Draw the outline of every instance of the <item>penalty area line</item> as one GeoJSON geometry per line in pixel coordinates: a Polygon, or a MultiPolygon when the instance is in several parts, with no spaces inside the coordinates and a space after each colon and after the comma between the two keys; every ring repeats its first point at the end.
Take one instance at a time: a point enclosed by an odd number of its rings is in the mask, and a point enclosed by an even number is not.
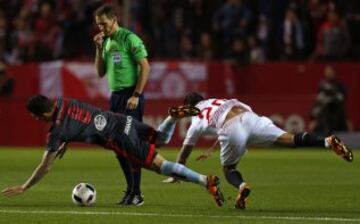
{"type": "Polygon", "coordinates": [[[174,214],[152,213],[130,212],[117,212],[95,211],[67,211],[45,210],[8,210],[0,209],[0,213],[7,214],[51,214],[74,215],[92,215],[115,216],[139,216],[170,217],[178,217],[189,218],[196,217],[230,219],[234,219],[263,220],[283,220],[306,221],[304,220],[311,221],[319,221],[330,222],[328,221],[337,222],[359,222],[360,224],[360,219],[354,218],[329,217],[316,217],[294,216],[256,216],[234,215],[213,215],[191,214],[174,214]]]}

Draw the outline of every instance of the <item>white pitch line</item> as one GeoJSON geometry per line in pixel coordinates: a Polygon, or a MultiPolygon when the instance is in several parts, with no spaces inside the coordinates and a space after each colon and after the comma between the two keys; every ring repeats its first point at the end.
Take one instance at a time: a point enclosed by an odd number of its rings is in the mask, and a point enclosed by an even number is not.
{"type": "Polygon", "coordinates": [[[0,213],[15,214],[53,214],[76,215],[109,215],[132,216],[145,216],[168,217],[198,217],[211,218],[244,219],[255,220],[259,219],[266,220],[288,220],[305,221],[303,220],[312,221],[322,221],[329,222],[327,221],[340,222],[359,222],[360,224],[360,219],[354,218],[327,217],[313,217],[291,216],[246,216],[242,215],[238,216],[234,215],[235,216],[227,215],[204,215],[198,214],[200,215],[190,214],[174,214],[152,213],[126,212],[107,212],[97,211],[99,212],[93,211],[63,211],[47,210],[49,211],[43,210],[30,210],[26,211],[20,210],[0,210],[0,213]]]}

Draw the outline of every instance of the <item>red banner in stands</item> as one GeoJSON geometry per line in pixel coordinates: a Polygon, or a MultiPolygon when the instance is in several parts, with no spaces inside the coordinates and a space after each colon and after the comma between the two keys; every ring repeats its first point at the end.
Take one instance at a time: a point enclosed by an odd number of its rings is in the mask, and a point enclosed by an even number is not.
{"type": "MultiPolygon", "coordinates": [[[[277,124],[288,131],[295,132],[305,130],[308,125],[309,114],[314,101],[319,82],[323,77],[324,64],[280,63],[270,63],[237,67],[222,63],[155,62],[152,65],[152,71],[146,90],[145,121],[151,125],[156,127],[166,115],[169,106],[181,104],[184,93],[191,91],[199,91],[210,97],[233,98],[235,97],[248,104],[257,112],[271,117],[277,124]]],[[[92,62],[58,62],[38,64],[28,64],[17,66],[9,66],[8,73],[15,79],[15,90],[12,98],[0,98],[0,145],[23,146],[43,145],[45,141],[46,127],[33,119],[27,114],[24,105],[28,97],[34,94],[42,93],[52,97],[61,96],[79,98],[104,108],[108,108],[108,93],[106,79],[97,79],[92,62]]],[[[348,89],[347,108],[349,119],[355,129],[360,131],[360,65],[347,63],[332,64],[338,74],[339,78],[348,89]]],[[[188,121],[184,120],[179,124],[170,146],[180,146],[185,135],[188,121]]],[[[210,145],[213,140],[205,140],[199,144],[203,146],[210,145]]]]}

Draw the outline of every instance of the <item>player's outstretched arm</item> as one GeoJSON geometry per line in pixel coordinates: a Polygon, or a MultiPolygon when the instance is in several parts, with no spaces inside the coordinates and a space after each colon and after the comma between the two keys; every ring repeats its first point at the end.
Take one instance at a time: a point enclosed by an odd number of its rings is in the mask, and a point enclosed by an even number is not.
{"type": "Polygon", "coordinates": [[[65,153],[66,153],[67,147],[67,143],[65,142],[63,142],[60,146],[55,156],[55,158],[57,158],[62,159],[65,153]]]}
{"type": "Polygon", "coordinates": [[[189,157],[192,151],[194,146],[192,145],[183,145],[179,153],[178,153],[176,162],[182,164],[184,164],[185,166],[188,157],[189,157]]]}
{"type": "Polygon", "coordinates": [[[6,188],[2,191],[3,196],[8,197],[10,197],[24,193],[25,191],[34,185],[42,179],[50,169],[51,166],[56,157],[57,153],[58,152],[45,151],[44,155],[43,155],[41,163],[39,164],[33,173],[30,177],[24,184],[10,187],[6,188]]]}
{"type": "Polygon", "coordinates": [[[201,155],[196,158],[196,161],[201,161],[206,159],[211,156],[213,152],[219,144],[219,142],[220,141],[216,140],[211,147],[204,151],[202,155],[201,155]]]}

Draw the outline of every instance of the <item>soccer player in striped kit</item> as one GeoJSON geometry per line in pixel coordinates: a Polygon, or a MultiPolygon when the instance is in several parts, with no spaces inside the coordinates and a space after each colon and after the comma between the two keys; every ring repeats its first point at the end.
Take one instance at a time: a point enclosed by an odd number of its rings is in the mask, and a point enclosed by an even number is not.
{"type": "Polygon", "coordinates": [[[2,191],[3,195],[8,197],[20,194],[24,192],[41,180],[49,170],[56,158],[64,155],[66,148],[66,144],[72,142],[82,142],[99,145],[110,150],[134,163],[163,175],[171,176],[200,185],[206,188],[212,196],[219,207],[223,205],[224,199],[219,187],[219,181],[218,177],[211,175],[202,175],[188,168],[181,164],[171,162],[166,160],[157,152],[155,148],[164,144],[164,140],[163,133],[152,128],[128,115],[118,114],[108,111],[104,111],[85,103],[72,99],[67,99],[59,97],[55,103],[46,97],[41,95],[36,95],[29,99],[27,106],[28,111],[38,120],[52,124],[48,134],[48,141],[46,149],[41,162],[32,174],[24,184],[7,188],[2,191]]]}

